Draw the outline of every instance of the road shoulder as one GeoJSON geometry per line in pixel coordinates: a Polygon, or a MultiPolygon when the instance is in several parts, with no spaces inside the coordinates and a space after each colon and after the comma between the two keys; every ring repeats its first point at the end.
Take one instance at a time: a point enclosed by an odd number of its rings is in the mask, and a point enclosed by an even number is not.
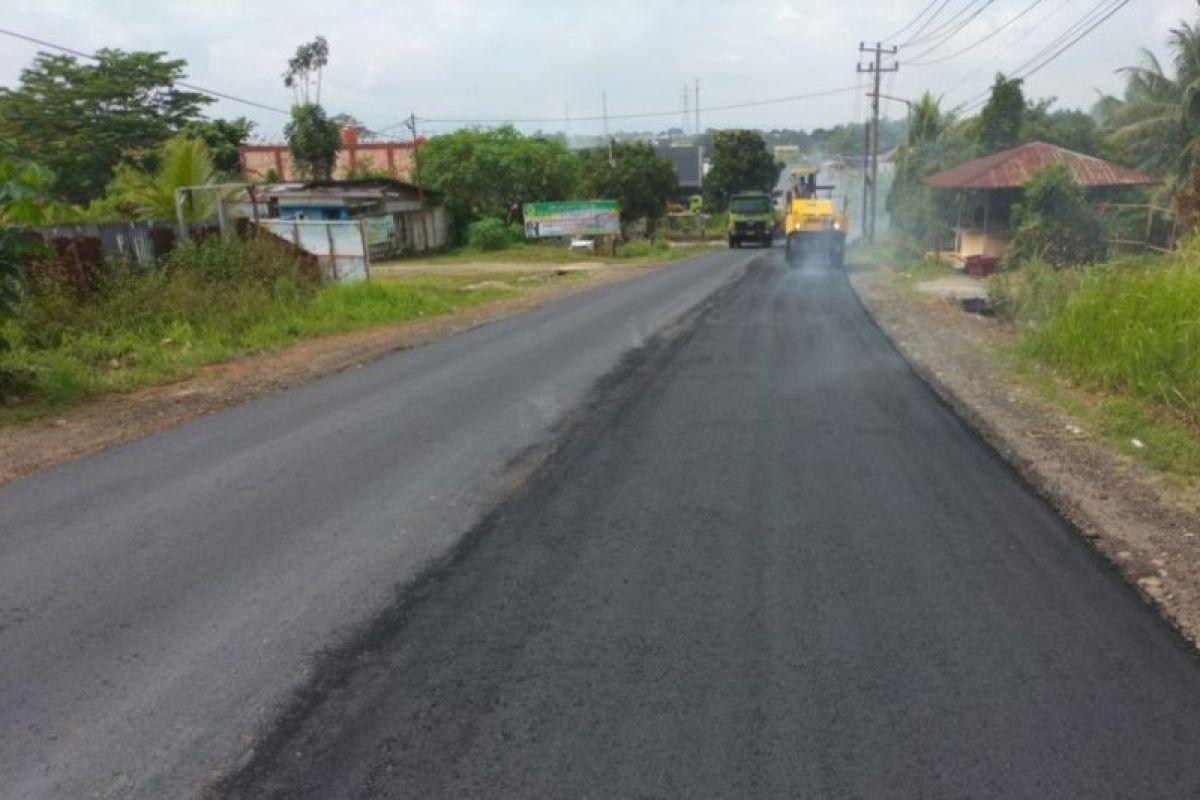
{"type": "Polygon", "coordinates": [[[1115,565],[1128,582],[1193,644],[1200,644],[1200,514],[1178,501],[1171,478],[1126,456],[1086,432],[1065,409],[1047,401],[1017,377],[1015,361],[1009,350],[1018,333],[1012,325],[963,311],[961,304],[918,290],[891,268],[859,258],[847,266],[850,282],[873,319],[922,378],[1017,471],[1115,565]]]}
{"type": "Polygon", "coordinates": [[[130,392],[97,396],[50,417],[4,426],[0,435],[0,486],[101,450],[156,433],[197,418],[326,376],[364,365],[390,353],[410,349],[614,283],[635,278],[677,262],[662,263],[594,270],[581,277],[576,270],[570,280],[543,284],[441,316],[364,329],[300,342],[281,349],[206,366],[183,380],[130,392]]]}

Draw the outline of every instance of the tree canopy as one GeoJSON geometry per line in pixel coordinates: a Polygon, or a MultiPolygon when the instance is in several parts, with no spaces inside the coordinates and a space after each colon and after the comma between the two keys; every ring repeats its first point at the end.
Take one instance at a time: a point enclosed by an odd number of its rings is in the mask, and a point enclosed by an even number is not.
{"type": "Polygon", "coordinates": [[[638,142],[613,143],[610,156],[609,148],[598,148],[581,153],[582,167],[581,193],[590,197],[617,200],[620,204],[622,222],[627,223],[644,217],[647,221],[647,232],[653,234],[657,221],[665,214],[668,201],[678,193],[677,178],[670,161],[655,154],[650,144],[638,142]]]}
{"type": "Polygon", "coordinates": [[[185,137],[203,141],[211,153],[215,169],[222,173],[233,175],[240,173],[239,147],[246,142],[255,126],[253,122],[243,117],[232,119],[207,119],[188,121],[179,131],[185,137]]]}
{"type": "Polygon", "coordinates": [[[301,176],[312,179],[327,179],[331,177],[341,143],[339,125],[328,117],[320,105],[309,103],[292,106],[291,117],[284,130],[291,156],[298,172],[301,176]]]}
{"type": "Polygon", "coordinates": [[[535,201],[565,199],[572,197],[578,185],[579,160],[559,141],[537,136],[525,136],[509,125],[491,130],[465,129],[431,138],[420,148],[419,155],[423,180],[428,186],[445,194],[447,206],[454,215],[459,232],[465,231],[467,222],[473,218],[489,217],[507,218],[512,205],[535,201]]]}
{"type": "Polygon", "coordinates": [[[772,156],[761,133],[752,129],[718,131],[714,136],[712,144],[712,165],[704,183],[705,203],[718,210],[724,209],[731,194],[745,190],[771,191],[778,179],[779,169],[772,156]]]}
{"type": "Polygon", "coordinates": [[[83,63],[72,56],[40,53],[22,73],[17,88],[0,88],[0,136],[9,140],[19,151],[55,174],[54,194],[78,204],[102,195],[116,165],[124,160],[148,166],[157,147],[188,122],[199,118],[201,110],[213,100],[203,94],[177,89],[176,82],[184,77],[185,60],[167,59],[162,52],[125,52],[108,48],[97,53],[95,63],[83,63]]]}
{"type": "Polygon", "coordinates": [[[989,98],[981,110],[979,121],[979,143],[983,154],[988,154],[1017,146],[1021,141],[1023,120],[1026,109],[1022,86],[1022,80],[1018,78],[1007,78],[999,72],[995,77],[989,98]]]}

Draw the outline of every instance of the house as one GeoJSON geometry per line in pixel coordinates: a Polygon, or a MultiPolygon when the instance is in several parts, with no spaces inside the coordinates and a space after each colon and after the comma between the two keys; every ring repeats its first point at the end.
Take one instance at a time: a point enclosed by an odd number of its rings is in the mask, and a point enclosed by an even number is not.
{"type": "Polygon", "coordinates": [[[962,260],[972,256],[998,257],[1003,254],[1010,237],[1010,214],[1013,203],[1018,200],[1027,179],[1042,168],[1055,164],[1064,164],[1076,182],[1088,189],[1094,197],[1107,188],[1156,185],[1159,181],[1136,171],[1101,159],[1042,142],[1031,142],[1023,145],[969,161],[925,178],[928,186],[957,192],[959,198],[957,218],[953,229],[955,233],[955,255],[962,260]]]}
{"type": "Polygon", "coordinates": [[[384,178],[370,178],[353,180],[312,181],[303,183],[272,184],[256,188],[255,195],[260,207],[265,206],[269,227],[278,228],[281,222],[361,222],[371,258],[384,258],[407,252],[436,249],[450,243],[450,216],[444,208],[442,195],[399,180],[384,178]]]}
{"type": "Polygon", "coordinates": [[[702,193],[704,172],[704,149],[702,145],[685,145],[681,146],[657,145],[654,149],[655,154],[670,161],[677,177],[679,190],[676,200],[686,207],[691,196],[702,193]]]}

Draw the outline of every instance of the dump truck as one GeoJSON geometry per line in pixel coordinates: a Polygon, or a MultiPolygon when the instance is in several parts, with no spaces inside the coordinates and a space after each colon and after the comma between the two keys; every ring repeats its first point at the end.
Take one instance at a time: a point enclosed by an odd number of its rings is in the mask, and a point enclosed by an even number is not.
{"type": "Polygon", "coordinates": [[[729,219],[727,231],[729,248],[740,247],[744,242],[751,241],[768,248],[772,245],[775,229],[775,219],[773,199],[771,193],[756,191],[744,191],[734,194],[729,201],[729,219]]]}
{"type": "Polygon", "coordinates": [[[784,230],[786,238],[786,251],[788,255],[797,254],[803,255],[818,254],[824,257],[830,265],[841,266],[844,262],[848,218],[844,208],[839,208],[833,196],[834,185],[817,185],[818,167],[798,167],[792,170],[789,190],[787,196],[784,230]]]}

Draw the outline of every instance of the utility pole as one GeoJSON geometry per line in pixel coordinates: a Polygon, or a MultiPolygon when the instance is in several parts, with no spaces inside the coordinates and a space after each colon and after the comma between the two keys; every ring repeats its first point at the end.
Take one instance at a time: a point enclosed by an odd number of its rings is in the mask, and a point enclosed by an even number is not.
{"type": "Polygon", "coordinates": [[[602,90],[602,106],[603,130],[604,138],[609,139],[608,111],[607,108],[607,94],[606,90],[602,90]]]}
{"type": "Polygon", "coordinates": [[[694,79],[694,101],[695,129],[695,134],[698,138],[702,132],[700,125],[700,85],[698,77],[694,79]]]}
{"type": "Polygon", "coordinates": [[[426,251],[430,249],[429,234],[426,218],[426,207],[420,170],[419,147],[420,143],[416,123],[415,113],[411,113],[409,119],[405,124],[411,131],[413,138],[414,177],[417,189],[423,238],[426,251]]]}
{"type": "Polygon", "coordinates": [[[860,53],[873,53],[874,59],[865,68],[860,64],[856,66],[859,73],[869,73],[873,75],[874,88],[872,94],[872,120],[869,133],[865,136],[866,142],[866,154],[870,162],[870,167],[864,180],[864,213],[865,227],[864,234],[868,241],[874,241],[876,220],[879,135],[880,89],[882,73],[899,71],[898,61],[887,67],[883,65],[883,55],[895,56],[898,52],[896,47],[885,48],[878,42],[871,48],[860,42],[860,53]]]}
{"type": "Polygon", "coordinates": [[[682,89],[682,98],[683,104],[681,126],[681,132],[683,136],[687,135],[686,129],[691,116],[689,99],[690,93],[686,83],[682,89]]]}

